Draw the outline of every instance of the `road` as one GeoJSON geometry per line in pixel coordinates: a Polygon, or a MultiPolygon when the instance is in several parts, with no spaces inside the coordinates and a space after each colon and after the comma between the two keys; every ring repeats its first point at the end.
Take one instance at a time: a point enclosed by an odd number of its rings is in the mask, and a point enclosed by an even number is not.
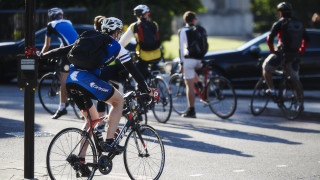
{"type": "MultiPolygon", "coordinates": [[[[148,114],[149,124],[157,130],[163,139],[166,152],[166,161],[164,170],[160,179],[181,180],[191,179],[208,180],[215,179],[220,180],[257,180],[265,180],[302,179],[311,180],[320,179],[320,120],[318,112],[320,112],[319,99],[306,99],[306,109],[313,109],[312,113],[305,112],[298,120],[292,121],[286,120],[279,110],[271,109],[259,116],[255,117],[250,114],[248,108],[249,98],[241,95],[238,100],[238,107],[234,115],[229,119],[222,120],[213,114],[209,109],[198,102],[196,105],[197,119],[187,119],[179,117],[176,113],[172,113],[171,119],[165,124],[161,124],[155,121],[152,114],[148,114]]],[[[24,142],[23,135],[24,125],[23,108],[24,92],[19,90],[15,85],[0,85],[0,166],[0,179],[23,179],[24,155],[24,142]]],[[[54,134],[67,127],[81,127],[83,121],[76,119],[69,109],[69,114],[57,120],[53,120],[43,109],[36,95],[35,100],[35,129],[36,133],[35,142],[35,179],[48,179],[45,161],[47,148],[54,134]]],[[[102,176],[98,170],[94,179],[110,179],[114,180],[129,179],[124,167],[122,155],[113,159],[113,170],[108,176],[102,176]]]]}

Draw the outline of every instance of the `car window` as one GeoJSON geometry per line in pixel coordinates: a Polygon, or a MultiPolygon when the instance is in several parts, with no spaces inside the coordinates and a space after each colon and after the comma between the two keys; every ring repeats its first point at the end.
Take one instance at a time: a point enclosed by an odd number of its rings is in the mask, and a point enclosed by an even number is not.
{"type": "Polygon", "coordinates": [[[310,42],[308,48],[320,48],[320,42],[319,44],[320,40],[320,35],[318,34],[309,34],[310,42]]]}
{"type": "MultiPolygon", "coordinates": [[[[38,44],[44,44],[45,38],[45,31],[42,32],[36,35],[35,43],[38,44]]],[[[57,36],[56,35],[52,35],[51,38],[51,43],[60,43],[60,41],[59,41],[57,36]]]]}
{"type": "MultiPolygon", "coordinates": [[[[267,41],[264,41],[262,42],[258,45],[261,51],[269,51],[269,47],[268,46],[267,41]]],[[[278,37],[275,37],[274,40],[274,46],[276,49],[278,41],[278,37]]]]}

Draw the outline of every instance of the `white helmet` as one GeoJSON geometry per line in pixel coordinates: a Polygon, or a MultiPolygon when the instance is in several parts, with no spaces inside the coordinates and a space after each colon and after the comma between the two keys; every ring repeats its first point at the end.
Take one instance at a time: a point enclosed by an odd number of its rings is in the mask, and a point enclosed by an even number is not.
{"type": "Polygon", "coordinates": [[[110,33],[116,30],[117,29],[118,29],[122,30],[123,26],[122,21],[120,19],[113,17],[109,17],[111,18],[107,18],[103,19],[101,27],[101,30],[107,32],[105,33],[110,33]]]}
{"type": "Polygon", "coordinates": [[[48,15],[49,19],[56,19],[57,18],[59,14],[63,15],[63,10],[59,8],[53,8],[48,10],[48,15]]]}
{"type": "Polygon", "coordinates": [[[135,7],[134,10],[134,14],[135,16],[139,16],[143,15],[148,12],[150,12],[150,10],[148,6],[144,5],[139,5],[135,7]]]}

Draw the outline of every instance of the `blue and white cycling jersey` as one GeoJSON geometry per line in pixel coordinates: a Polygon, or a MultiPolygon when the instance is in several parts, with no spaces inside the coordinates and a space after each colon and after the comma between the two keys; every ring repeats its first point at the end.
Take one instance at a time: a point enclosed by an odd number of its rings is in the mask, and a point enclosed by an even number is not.
{"type": "MultiPolygon", "coordinates": [[[[101,71],[102,67],[95,70],[90,70],[90,71],[77,68],[77,67],[71,64],[70,66],[70,70],[68,78],[66,83],[69,84],[73,83],[81,86],[90,92],[90,96],[94,99],[104,101],[110,98],[113,94],[114,93],[112,88],[108,83],[104,81],[99,78],[101,71]]],[[[120,61],[122,63],[124,63],[131,60],[131,57],[129,55],[127,50],[120,45],[117,41],[113,40],[112,41],[107,47],[107,52],[109,53],[105,55],[107,56],[101,60],[101,67],[107,65],[116,59],[120,61]]]]}
{"type": "Polygon", "coordinates": [[[78,35],[76,31],[72,25],[71,21],[63,19],[58,19],[60,20],[55,20],[48,23],[47,27],[46,36],[50,37],[53,35],[51,34],[56,34],[62,45],[62,47],[65,46],[72,44],[73,44],[78,37],[78,35]]]}

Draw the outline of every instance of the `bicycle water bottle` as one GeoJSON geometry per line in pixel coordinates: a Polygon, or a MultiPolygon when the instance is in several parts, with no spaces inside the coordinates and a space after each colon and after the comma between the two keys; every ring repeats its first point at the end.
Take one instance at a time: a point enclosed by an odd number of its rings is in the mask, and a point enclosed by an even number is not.
{"type": "Polygon", "coordinates": [[[114,135],[114,139],[116,139],[120,133],[120,131],[118,127],[114,135]]]}

